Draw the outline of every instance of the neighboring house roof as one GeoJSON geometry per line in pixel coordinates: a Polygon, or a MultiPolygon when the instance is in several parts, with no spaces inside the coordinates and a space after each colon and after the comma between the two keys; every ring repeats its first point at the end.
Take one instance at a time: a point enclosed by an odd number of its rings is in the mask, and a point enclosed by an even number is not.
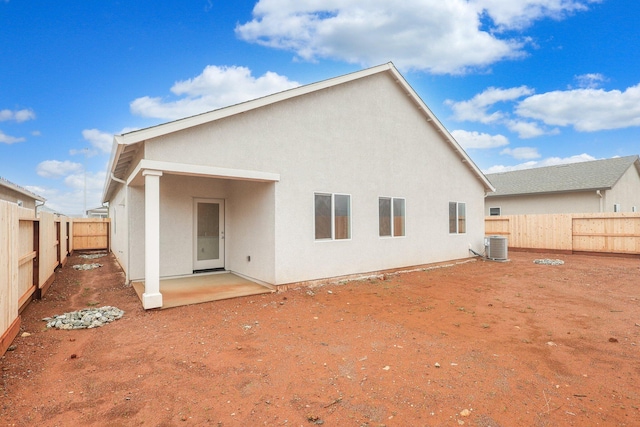
{"type": "Polygon", "coordinates": [[[182,119],[120,135],[114,136],[114,146],[108,168],[103,197],[103,202],[108,201],[117,185],[127,179],[125,175],[130,168],[133,160],[141,143],[147,140],[250,111],[255,109],[332,87],[376,74],[385,72],[390,73],[398,84],[414,102],[417,109],[421,111],[427,122],[431,123],[466,165],[482,184],[487,192],[495,190],[490,182],[412,88],[391,62],[342,76],[302,86],[249,101],[182,119]]]}
{"type": "Polygon", "coordinates": [[[46,199],[10,181],[0,176],[0,186],[5,187],[22,194],[26,196],[31,199],[42,202],[46,202],[46,199]]]}
{"type": "Polygon", "coordinates": [[[603,190],[611,189],[628,169],[634,164],[640,175],[640,161],[637,155],[607,159],[559,165],[485,175],[496,188],[496,192],[486,195],[492,197],[518,195],[603,190]]]}

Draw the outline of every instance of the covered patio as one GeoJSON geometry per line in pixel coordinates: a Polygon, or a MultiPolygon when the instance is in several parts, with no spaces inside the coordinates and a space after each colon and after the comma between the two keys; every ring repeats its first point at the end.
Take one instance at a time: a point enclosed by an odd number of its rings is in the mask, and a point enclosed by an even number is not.
{"type": "MultiPolygon", "coordinates": [[[[180,277],[160,279],[159,284],[159,290],[162,297],[162,304],[161,309],[201,303],[239,297],[263,294],[275,292],[272,288],[246,279],[230,272],[222,272],[204,273],[180,277]]],[[[145,281],[133,281],[132,285],[142,303],[145,290],[145,281]]]]}

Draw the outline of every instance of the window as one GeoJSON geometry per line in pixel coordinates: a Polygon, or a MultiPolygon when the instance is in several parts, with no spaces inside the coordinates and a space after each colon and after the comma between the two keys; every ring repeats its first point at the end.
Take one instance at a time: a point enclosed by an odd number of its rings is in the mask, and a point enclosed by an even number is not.
{"type": "Polygon", "coordinates": [[[399,198],[379,197],[379,237],[396,237],[405,236],[405,199],[399,198]]]}
{"type": "Polygon", "coordinates": [[[621,212],[621,205],[617,203],[613,205],[613,212],[621,212]]]}
{"type": "Polygon", "coordinates": [[[492,216],[500,216],[501,214],[501,208],[499,207],[493,207],[489,209],[489,215],[492,216]]]}
{"type": "Polygon", "coordinates": [[[19,207],[23,207],[24,206],[24,202],[21,200],[17,200],[17,204],[19,207]]]}
{"type": "Polygon", "coordinates": [[[338,240],[351,238],[350,221],[350,195],[337,194],[315,193],[315,240],[338,240]]]}
{"type": "Polygon", "coordinates": [[[466,233],[466,204],[461,202],[449,202],[449,232],[452,234],[461,234],[466,233]]]}
{"type": "Polygon", "coordinates": [[[632,208],[631,212],[635,212],[633,213],[637,212],[637,208],[636,206],[632,206],[632,208]]]}

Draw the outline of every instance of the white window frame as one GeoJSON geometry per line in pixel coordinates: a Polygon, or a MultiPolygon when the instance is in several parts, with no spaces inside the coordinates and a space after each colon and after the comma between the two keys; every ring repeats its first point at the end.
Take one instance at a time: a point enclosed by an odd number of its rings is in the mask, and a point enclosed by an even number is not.
{"type": "Polygon", "coordinates": [[[501,207],[490,207],[489,210],[489,216],[501,216],[501,207]],[[492,213],[492,209],[493,210],[496,209],[498,210],[498,213],[496,214],[492,213]]]}
{"type": "Polygon", "coordinates": [[[401,238],[406,237],[406,223],[407,213],[406,202],[406,198],[400,197],[378,196],[378,216],[379,224],[378,233],[380,238],[401,238]],[[381,222],[379,206],[380,208],[380,200],[385,199],[390,201],[390,215],[389,220],[390,224],[388,224],[390,232],[390,235],[381,235],[380,232],[380,220],[381,222]],[[404,216],[402,234],[396,235],[395,224],[394,217],[395,219],[395,201],[402,200],[403,204],[403,210],[404,216]]]}
{"type": "Polygon", "coordinates": [[[614,203],[613,207],[613,211],[614,213],[618,213],[621,212],[621,205],[618,203],[614,203]]]}
{"type": "Polygon", "coordinates": [[[467,218],[466,211],[466,202],[449,202],[448,207],[448,216],[449,220],[448,222],[449,234],[466,234],[466,216],[467,218]],[[451,226],[451,205],[455,203],[455,231],[452,231],[451,226]],[[462,206],[464,210],[464,230],[461,232],[459,228],[460,220],[460,207],[462,206]]]}
{"type": "Polygon", "coordinates": [[[21,200],[19,198],[16,202],[16,203],[19,207],[23,207],[24,206],[24,202],[21,200]]]}
{"type": "Polygon", "coordinates": [[[313,231],[314,240],[318,242],[337,241],[348,241],[352,239],[352,198],[351,194],[343,193],[319,192],[314,192],[314,201],[313,199],[314,207],[313,213],[314,223],[314,233],[313,231]],[[317,232],[316,228],[316,196],[331,196],[331,237],[317,238],[316,236],[317,232]],[[349,198],[348,203],[348,221],[347,228],[348,236],[345,238],[336,238],[336,232],[335,228],[336,220],[336,196],[345,196],[349,198]]]}
{"type": "Polygon", "coordinates": [[[631,212],[635,213],[636,211],[637,213],[637,208],[636,206],[632,206],[632,208],[631,212]]]}

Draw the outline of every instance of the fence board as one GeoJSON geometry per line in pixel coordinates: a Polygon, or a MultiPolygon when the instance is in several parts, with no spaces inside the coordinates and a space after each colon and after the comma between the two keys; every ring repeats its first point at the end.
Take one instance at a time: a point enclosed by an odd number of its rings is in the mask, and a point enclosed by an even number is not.
{"type": "Polygon", "coordinates": [[[18,290],[14,284],[18,282],[18,266],[14,259],[19,250],[18,241],[18,221],[19,211],[17,205],[0,200],[0,355],[4,354],[6,350],[15,337],[19,330],[20,319],[18,311],[18,290]]]}
{"type": "Polygon", "coordinates": [[[538,215],[521,215],[490,217],[485,217],[485,235],[501,235],[507,237],[509,247],[525,249],[541,249],[559,251],[611,253],[626,254],[640,254],[640,213],[602,213],[598,214],[560,214],[538,215]]]}

